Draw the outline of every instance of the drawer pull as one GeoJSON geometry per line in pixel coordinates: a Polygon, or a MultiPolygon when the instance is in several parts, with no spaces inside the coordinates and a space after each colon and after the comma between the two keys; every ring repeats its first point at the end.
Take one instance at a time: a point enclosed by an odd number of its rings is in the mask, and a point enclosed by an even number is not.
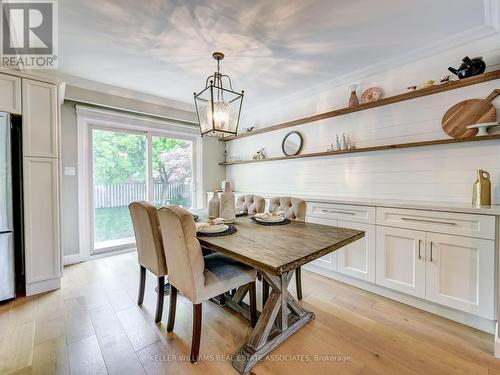
{"type": "Polygon", "coordinates": [[[420,261],[421,257],[421,239],[419,239],[418,242],[418,258],[420,261]]]}
{"type": "Polygon", "coordinates": [[[431,240],[430,245],[430,262],[434,261],[433,260],[433,243],[431,240]]]}
{"type": "Polygon", "coordinates": [[[410,218],[402,217],[401,219],[405,221],[409,221],[426,223],[441,224],[456,226],[457,224],[453,222],[438,221],[421,219],[410,218]]]}
{"type": "Polygon", "coordinates": [[[322,212],[329,213],[337,213],[342,214],[355,215],[355,213],[353,212],[341,211],[329,210],[325,209],[321,209],[322,212]]]}

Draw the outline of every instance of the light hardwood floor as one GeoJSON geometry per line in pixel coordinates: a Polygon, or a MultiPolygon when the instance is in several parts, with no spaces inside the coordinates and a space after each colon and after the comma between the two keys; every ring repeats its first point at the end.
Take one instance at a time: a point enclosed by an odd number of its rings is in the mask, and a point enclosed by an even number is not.
{"type": "MultiPolygon", "coordinates": [[[[155,279],[148,274],[144,306],[140,309],[135,303],[139,275],[135,252],[65,267],[63,286],[60,290],[29,298],[21,298],[0,307],[0,374],[132,374],[235,374],[229,358],[244,341],[249,332],[248,323],[239,316],[210,302],[204,303],[201,351],[201,361],[195,365],[189,364],[192,304],[179,294],[176,325],[173,333],[167,333],[165,327],[169,300],[166,296],[162,323],[154,325],[155,297],[155,279]]],[[[500,374],[500,361],[492,356],[493,336],[373,294],[303,271],[303,306],[317,314],[315,319],[273,352],[271,357],[254,367],[254,374],[500,374]]]]}

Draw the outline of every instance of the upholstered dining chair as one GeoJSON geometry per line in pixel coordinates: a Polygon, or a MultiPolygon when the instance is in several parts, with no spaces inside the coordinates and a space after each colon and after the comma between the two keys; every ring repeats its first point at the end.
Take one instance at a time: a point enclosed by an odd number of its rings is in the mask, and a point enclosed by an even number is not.
{"type": "MultiPolygon", "coordinates": [[[[269,207],[269,212],[278,211],[283,211],[285,217],[291,220],[301,221],[305,221],[306,211],[307,206],[305,201],[301,199],[290,197],[275,197],[270,200],[269,207]]],[[[299,267],[295,269],[296,288],[298,301],[302,299],[301,268],[299,267]]],[[[263,283],[263,297],[265,301],[269,292],[269,287],[263,283]]]]}
{"type": "Polygon", "coordinates": [[[177,292],[179,291],[193,303],[193,327],[190,359],[192,363],[197,363],[201,336],[202,302],[231,290],[249,284],[251,321],[253,327],[256,321],[256,297],[255,282],[257,271],[251,267],[236,261],[219,253],[203,256],[200,244],[196,236],[196,227],[191,213],[179,206],[167,206],[159,209],[158,214],[164,244],[166,259],[169,266],[169,280],[171,287],[169,314],[167,328],[167,332],[171,332],[174,328],[176,308],[177,292]]]}
{"type": "Polygon", "coordinates": [[[142,305],[144,297],[146,278],[146,269],[157,276],[157,297],[155,319],[156,324],[161,321],[163,310],[165,274],[167,276],[167,267],[158,217],[157,211],[156,207],[147,202],[142,201],[140,202],[134,202],[129,205],[129,209],[133,225],[137,245],[138,259],[140,267],[140,278],[137,305],[142,305]]]}
{"type": "Polygon", "coordinates": [[[262,213],[265,211],[265,199],[257,195],[242,195],[237,198],[236,205],[237,209],[245,210],[249,214],[262,213]]]}

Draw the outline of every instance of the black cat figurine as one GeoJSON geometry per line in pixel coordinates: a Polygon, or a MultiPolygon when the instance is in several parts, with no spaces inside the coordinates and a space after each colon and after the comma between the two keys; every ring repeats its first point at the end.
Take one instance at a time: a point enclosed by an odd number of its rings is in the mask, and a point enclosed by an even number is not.
{"type": "Polygon", "coordinates": [[[462,59],[463,62],[458,69],[450,67],[448,69],[449,71],[458,76],[459,79],[470,77],[484,73],[486,66],[485,62],[483,61],[482,57],[475,57],[471,59],[467,56],[462,59]]]}

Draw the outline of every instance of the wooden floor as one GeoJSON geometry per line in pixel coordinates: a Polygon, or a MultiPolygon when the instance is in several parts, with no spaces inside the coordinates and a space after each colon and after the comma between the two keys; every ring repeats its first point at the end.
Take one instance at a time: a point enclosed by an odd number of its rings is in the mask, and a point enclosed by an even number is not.
{"type": "MultiPolygon", "coordinates": [[[[29,298],[21,298],[0,307],[0,374],[135,374],[233,374],[230,357],[244,341],[249,332],[248,324],[244,319],[210,302],[204,303],[201,351],[201,360],[196,366],[189,363],[191,324],[191,304],[179,294],[175,332],[167,334],[165,327],[167,306],[170,300],[166,296],[163,322],[157,325],[153,324],[155,304],[154,279],[148,276],[144,306],[140,308],[135,305],[138,277],[138,269],[135,253],[128,253],[66,267],[61,290],[29,298]]],[[[256,374],[481,374],[500,374],[500,361],[492,357],[493,336],[387,299],[307,272],[303,272],[304,307],[316,313],[316,319],[275,350],[268,359],[258,364],[252,371],[256,374]]]]}

